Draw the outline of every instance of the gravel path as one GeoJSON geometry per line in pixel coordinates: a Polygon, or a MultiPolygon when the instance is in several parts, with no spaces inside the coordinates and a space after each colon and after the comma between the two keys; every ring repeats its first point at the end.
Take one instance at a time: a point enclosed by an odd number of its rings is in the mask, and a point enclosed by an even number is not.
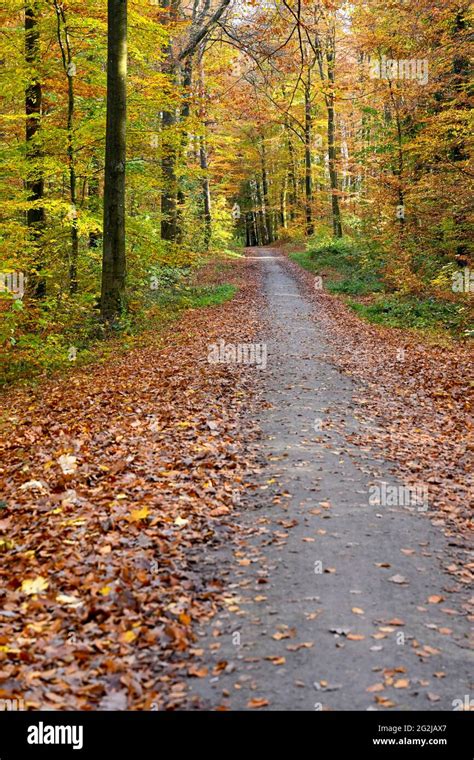
{"type": "Polygon", "coordinates": [[[239,544],[209,551],[205,570],[225,580],[229,606],[203,631],[195,647],[202,648],[207,676],[189,679],[189,687],[198,708],[290,710],[452,710],[473,693],[469,681],[468,620],[465,595],[454,591],[452,578],[444,569],[454,549],[421,507],[369,502],[369,490],[373,484],[404,487],[390,472],[389,466],[373,459],[370,453],[348,444],[344,436],[370,423],[355,416],[354,381],[340,373],[331,361],[327,337],[314,317],[314,308],[284,265],[278,249],[250,249],[249,256],[259,257],[264,274],[265,332],[262,336],[268,351],[266,369],[257,370],[264,402],[259,411],[262,466],[236,517],[241,527],[239,544]]]}

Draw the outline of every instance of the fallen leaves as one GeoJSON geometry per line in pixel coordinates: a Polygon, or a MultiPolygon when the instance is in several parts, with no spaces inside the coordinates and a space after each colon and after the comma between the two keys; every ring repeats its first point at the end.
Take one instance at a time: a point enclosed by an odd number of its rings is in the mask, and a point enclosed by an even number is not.
{"type": "Polygon", "coordinates": [[[409,679],[398,679],[393,683],[393,687],[397,689],[401,689],[408,688],[410,684],[410,683],[409,679]]]}
{"type": "Polygon", "coordinates": [[[58,459],[58,463],[64,475],[71,475],[75,473],[78,467],[77,462],[77,457],[72,455],[66,454],[62,454],[58,459]]]}
{"type": "Polygon", "coordinates": [[[396,574],[388,579],[390,582],[401,585],[406,585],[409,583],[408,582],[405,577],[399,574],[396,574]]]}
{"type": "Polygon", "coordinates": [[[304,649],[311,648],[314,646],[314,642],[301,642],[303,643],[295,644],[290,644],[286,646],[286,650],[293,652],[301,650],[299,649],[304,649]]]}
{"type": "Polygon", "coordinates": [[[127,518],[130,522],[138,522],[147,518],[150,513],[149,509],[146,505],[142,508],[137,510],[133,510],[127,518]]]}
{"type": "Polygon", "coordinates": [[[278,666],[285,664],[286,660],[287,659],[283,656],[267,656],[266,655],[265,660],[271,661],[273,665],[278,666]]]}
{"type": "Polygon", "coordinates": [[[35,595],[44,593],[48,589],[49,583],[43,576],[38,576],[33,579],[26,579],[22,582],[21,587],[22,592],[28,595],[35,595]]]}
{"type": "Polygon", "coordinates": [[[67,607],[74,608],[79,608],[84,604],[81,600],[74,596],[62,594],[56,595],[56,601],[61,604],[67,607]]]}
{"type": "Polygon", "coordinates": [[[193,665],[189,667],[187,672],[189,676],[199,678],[203,678],[207,676],[209,671],[207,666],[203,666],[205,667],[200,667],[196,665],[193,665]]]}
{"type": "Polygon", "coordinates": [[[269,705],[269,701],[267,699],[263,698],[253,698],[248,701],[247,706],[247,707],[252,709],[256,709],[268,706],[269,705]]]}
{"type": "MultiPolygon", "coordinates": [[[[21,658],[11,659],[9,679],[37,705],[54,705],[54,709],[150,709],[150,705],[173,709],[186,702],[188,668],[202,679],[203,667],[190,661],[197,626],[210,620],[222,601],[224,585],[218,577],[195,571],[197,559],[205,565],[205,549],[210,543],[229,542],[236,528],[229,518],[244,489],[243,476],[249,465],[249,446],[256,426],[247,414],[254,386],[255,367],[207,363],[208,345],[226,335],[238,342],[249,343],[258,324],[253,294],[259,290],[256,264],[248,263],[237,274],[241,288],[237,299],[209,310],[195,310],[165,332],[146,336],[141,347],[122,354],[112,352],[105,363],[72,370],[67,378],[57,377],[35,389],[10,391],[4,408],[9,410],[0,443],[5,500],[0,503],[0,531],[9,539],[1,545],[2,628],[14,642],[24,635],[21,658]],[[31,674],[51,672],[48,682],[31,674]],[[30,628],[41,619],[41,631],[30,628]]],[[[0,650],[0,670],[4,668],[6,653],[0,650]]]]}

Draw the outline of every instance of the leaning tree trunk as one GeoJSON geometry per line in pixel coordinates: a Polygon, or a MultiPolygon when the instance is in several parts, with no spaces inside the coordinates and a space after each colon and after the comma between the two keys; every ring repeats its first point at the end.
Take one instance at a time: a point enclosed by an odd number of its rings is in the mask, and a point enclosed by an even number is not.
{"type": "Polygon", "coordinates": [[[44,208],[41,204],[44,194],[44,182],[42,164],[42,152],[39,143],[39,135],[42,106],[42,88],[39,80],[38,69],[40,60],[39,37],[36,5],[34,1],[25,8],[25,60],[32,73],[25,91],[26,131],[25,133],[26,145],[27,173],[25,183],[28,201],[32,204],[27,209],[27,225],[31,239],[34,245],[37,259],[29,278],[29,292],[39,299],[46,294],[46,282],[44,277],[41,273],[44,263],[40,257],[41,237],[44,229],[45,219],[44,208]]]}
{"type": "Polygon", "coordinates": [[[108,0],[108,43],[107,66],[107,108],[104,196],[104,233],[101,304],[101,317],[104,321],[113,322],[120,314],[124,308],[126,264],[125,245],[125,178],[126,156],[126,85],[127,63],[127,0],[108,0]]]}

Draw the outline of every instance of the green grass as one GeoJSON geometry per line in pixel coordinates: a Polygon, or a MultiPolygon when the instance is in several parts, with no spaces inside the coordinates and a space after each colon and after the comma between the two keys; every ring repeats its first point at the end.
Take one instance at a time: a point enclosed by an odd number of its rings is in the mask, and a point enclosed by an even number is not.
{"type": "Polygon", "coordinates": [[[156,302],[161,306],[169,307],[180,310],[187,308],[201,308],[219,305],[233,298],[237,289],[232,284],[221,284],[223,285],[199,286],[186,286],[171,290],[157,295],[156,302]]]}
{"type": "Polygon", "coordinates": [[[334,240],[324,239],[320,242],[311,241],[308,246],[308,251],[290,254],[290,258],[309,271],[323,278],[323,286],[329,293],[338,293],[346,295],[364,295],[381,292],[383,287],[378,256],[360,248],[354,240],[346,237],[334,240]]]}
{"type": "Polygon", "coordinates": [[[454,337],[460,338],[473,337],[473,324],[469,322],[470,312],[468,303],[429,297],[425,293],[418,296],[395,292],[386,292],[382,275],[383,261],[380,253],[376,248],[347,237],[339,239],[329,239],[324,237],[319,240],[310,240],[306,251],[289,254],[291,259],[310,272],[322,277],[323,287],[327,292],[344,296],[347,303],[360,316],[373,323],[396,328],[408,328],[447,333],[454,337]]]}
{"type": "Polygon", "coordinates": [[[440,301],[432,298],[400,297],[397,293],[377,299],[373,304],[364,304],[349,300],[349,306],[361,316],[373,323],[396,328],[409,328],[440,331],[446,330],[455,336],[463,335],[467,337],[470,331],[468,322],[469,311],[466,305],[445,301],[440,301]]]}
{"type": "Polygon", "coordinates": [[[233,298],[237,290],[236,286],[229,284],[224,284],[211,287],[198,289],[192,295],[193,308],[199,308],[219,305],[233,298]]]}

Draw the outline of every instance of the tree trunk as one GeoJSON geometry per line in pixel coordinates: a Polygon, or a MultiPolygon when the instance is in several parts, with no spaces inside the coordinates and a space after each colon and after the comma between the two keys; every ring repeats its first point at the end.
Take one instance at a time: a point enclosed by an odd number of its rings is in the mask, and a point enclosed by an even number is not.
{"type": "Polygon", "coordinates": [[[176,115],[170,111],[165,111],[162,115],[162,133],[163,137],[162,144],[162,148],[163,152],[161,166],[162,171],[163,187],[161,199],[161,236],[163,240],[172,242],[176,241],[178,232],[178,207],[177,203],[178,187],[176,172],[176,152],[173,142],[173,129],[176,124],[176,115]]]}
{"type": "Polygon", "coordinates": [[[289,196],[290,213],[289,214],[291,221],[294,221],[296,217],[296,209],[298,201],[298,193],[296,171],[296,165],[294,153],[294,149],[288,127],[287,129],[287,141],[289,157],[288,170],[288,179],[290,191],[289,196]]]}
{"type": "Polygon", "coordinates": [[[108,42],[107,65],[107,109],[104,195],[104,234],[101,301],[101,318],[112,323],[124,309],[126,265],[125,244],[125,179],[126,157],[126,85],[127,63],[127,0],[108,0],[108,42]]]}
{"type": "Polygon", "coordinates": [[[334,35],[326,53],[327,60],[329,92],[326,97],[327,113],[328,155],[330,182],[333,234],[337,238],[342,237],[342,228],[338,194],[338,181],[336,163],[335,119],[335,64],[334,35]]]}
{"type": "MultiPolygon", "coordinates": [[[[202,174],[202,192],[204,219],[204,240],[205,250],[209,249],[212,233],[211,199],[209,175],[208,170],[208,157],[205,134],[200,134],[199,145],[200,166],[202,174]]],[[[203,131],[205,131],[206,127],[205,89],[204,72],[202,61],[202,52],[199,58],[199,83],[200,101],[199,116],[203,131]]]]}
{"type": "Polygon", "coordinates": [[[285,174],[283,181],[283,186],[280,192],[280,224],[283,229],[287,229],[287,223],[286,202],[287,196],[288,176],[285,174]]]}
{"type": "Polygon", "coordinates": [[[40,273],[44,265],[41,255],[41,239],[44,228],[45,218],[44,208],[38,203],[42,201],[44,194],[44,181],[42,163],[42,152],[39,142],[39,132],[41,124],[42,100],[42,88],[39,79],[38,69],[40,61],[39,39],[36,4],[32,1],[25,9],[25,60],[28,67],[32,70],[31,79],[27,85],[25,92],[27,174],[25,183],[28,201],[35,205],[27,208],[27,225],[30,237],[34,244],[36,261],[34,268],[29,277],[29,289],[31,294],[38,298],[44,297],[46,290],[46,282],[44,276],[40,273]]]}
{"type": "Polygon", "coordinates": [[[264,138],[262,136],[261,145],[261,155],[262,177],[262,211],[266,233],[267,243],[271,243],[273,239],[272,219],[270,210],[269,193],[269,187],[266,160],[266,155],[264,138]]]}
{"type": "MultiPolygon", "coordinates": [[[[187,121],[190,115],[190,105],[193,74],[193,60],[191,55],[185,62],[182,73],[183,101],[181,108],[180,121],[180,137],[179,150],[175,158],[175,166],[181,166],[182,162],[186,160],[186,154],[188,143],[188,128],[187,121]]],[[[186,200],[186,194],[178,177],[176,180],[176,237],[175,235],[176,242],[182,242],[184,231],[184,226],[183,211],[186,200]]]]}
{"type": "MultiPolygon", "coordinates": [[[[177,154],[174,131],[177,121],[176,110],[172,108],[162,112],[162,158],[161,165],[163,186],[161,200],[161,239],[171,242],[175,242],[179,235],[178,210],[178,183],[176,174],[177,154]]],[[[177,82],[177,65],[172,54],[171,42],[169,42],[166,49],[166,56],[163,66],[163,72],[168,75],[173,85],[177,82]]],[[[176,9],[176,0],[162,0],[161,7],[168,10],[172,19],[176,9]]]]}
{"type": "Polygon", "coordinates": [[[255,182],[257,206],[257,214],[259,233],[259,245],[266,245],[269,241],[268,230],[266,226],[266,217],[261,185],[257,178],[255,182]]]}
{"type": "Polygon", "coordinates": [[[305,86],[304,94],[305,98],[305,129],[304,133],[305,141],[305,210],[306,232],[308,236],[312,235],[314,231],[312,212],[313,193],[312,188],[312,157],[311,146],[312,124],[310,89],[310,78],[308,73],[308,80],[305,86]]]}
{"type": "MultiPolygon", "coordinates": [[[[94,152],[91,159],[91,168],[94,175],[89,178],[88,187],[88,210],[93,213],[97,213],[99,208],[100,199],[99,188],[99,179],[98,175],[99,169],[99,165],[98,158],[94,152]]],[[[99,229],[91,229],[89,232],[88,246],[90,249],[97,248],[101,237],[101,233],[99,229]]]]}
{"type": "Polygon", "coordinates": [[[75,108],[74,87],[73,81],[75,74],[75,70],[64,8],[58,4],[58,0],[54,1],[57,18],[57,35],[62,57],[63,67],[67,78],[68,90],[67,135],[67,151],[69,171],[69,190],[71,209],[71,251],[69,259],[69,289],[71,294],[76,293],[78,288],[77,273],[77,267],[79,243],[77,216],[77,195],[76,188],[77,184],[75,164],[75,157],[73,139],[74,113],[75,108]]]}
{"type": "Polygon", "coordinates": [[[208,251],[212,234],[211,198],[209,177],[208,170],[208,158],[205,137],[201,134],[200,141],[200,167],[203,175],[202,180],[202,191],[204,215],[204,241],[205,249],[208,251]]]}

